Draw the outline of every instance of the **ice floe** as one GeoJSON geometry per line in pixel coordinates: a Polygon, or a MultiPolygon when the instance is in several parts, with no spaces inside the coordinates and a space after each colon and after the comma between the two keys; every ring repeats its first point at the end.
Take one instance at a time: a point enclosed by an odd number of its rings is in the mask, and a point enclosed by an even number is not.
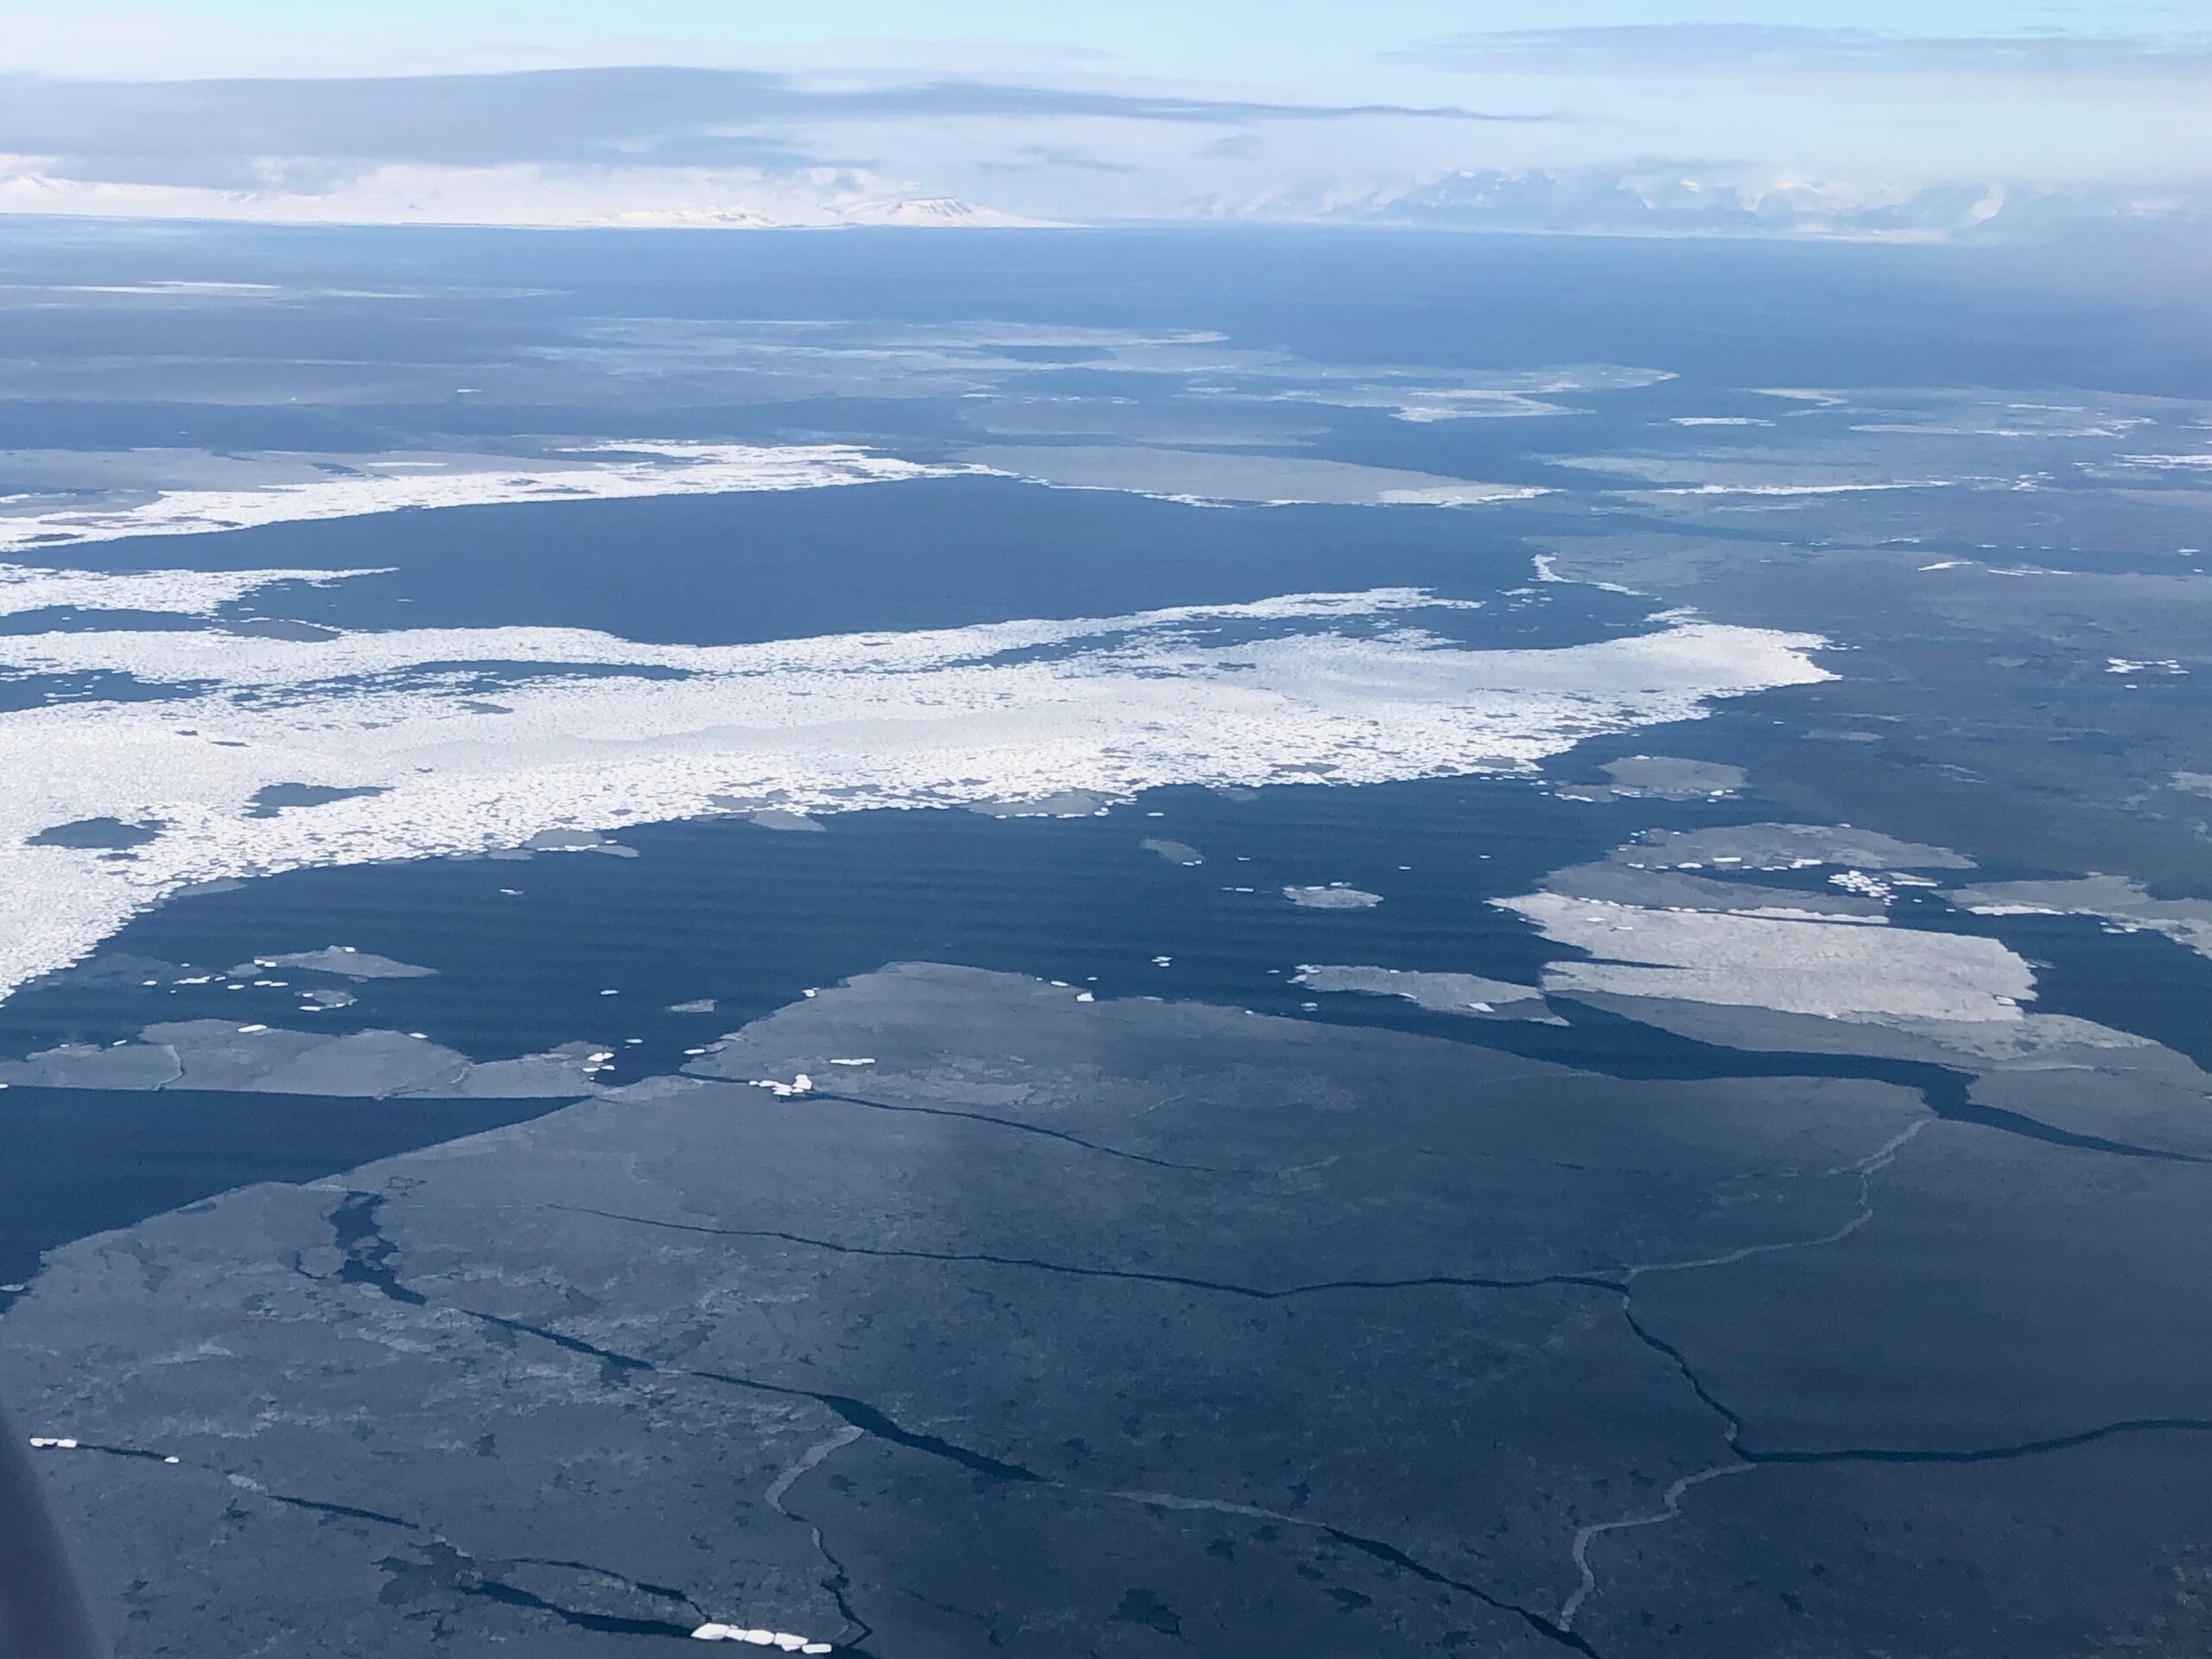
{"type": "Polygon", "coordinates": [[[817,1642],[806,1637],[757,1627],[744,1627],[726,1624],[711,1622],[701,1624],[690,1633],[697,1640],[737,1642],[811,1656],[827,1655],[834,1650],[832,1644],[817,1642]]]}
{"type": "MultiPolygon", "coordinates": [[[[93,501],[48,497],[0,513],[0,551],[11,552],[125,537],[200,534],[279,523],[323,520],[415,509],[801,489],[945,475],[969,468],[926,466],[841,444],[775,446],[626,441],[598,442],[542,454],[513,457],[506,465],[383,472],[365,467],[303,480],[239,488],[162,490],[130,498],[93,501]]],[[[219,584],[248,582],[243,592],[273,580],[315,580],[321,573],[238,573],[226,577],[186,573],[153,573],[108,580],[156,591],[168,581],[201,605],[238,596],[219,584]]]]}
{"type": "Polygon", "coordinates": [[[148,1026],[137,1039],[102,1046],[70,1042],[0,1065],[0,1081],[47,1088],[184,1091],[208,1090],[353,1098],[428,1097],[491,1099],[571,1098],[593,1092],[590,1046],[576,1042],[543,1054],[481,1063],[429,1040],[424,1033],[374,1030],[334,1035],[210,1019],[148,1026]]]}
{"type": "Polygon", "coordinates": [[[1742,790],[1749,779],[1745,770],[1732,765],[1671,757],[1637,755],[1606,762],[1603,767],[1611,781],[1605,785],[1566,785],[1554,792],[1561,798],[1600,803],[1620,799],[1648,798],[1676,801],[1724,798],[1742,790]]]}
{"type": "Polygon", "coordinates": [[[1545,487],[1490,483],[1318,458],[1176,450],[1143,446],[1029,446],[985,447],[965,452],[963,459],[991,470],[1056,487],[1121,491],[1195,505],[1239,504],[1265,505],[1325,505],[1465,506],[1529,499],[1551,493],[1545,487]]]}
{"type": "Polygon", "coordinates": [[[1583,586],[1624,595],[1643,597],[1642,591],[1622,584],[1599,579],[1563,575],[1557,569],[1558,554],[1540,554],[1533,556],[1534,577],[1539,585],[1565,585],[1583,586]]]}
{"type": "Polygon", "coordinates": [[[1363,910],[1371,908],[1383,902],[1382,895],[1352,887],[1341,881],[1325,885],[1306,886],[1286,886],[1282,890],[1284,896],[1294,904],[1302,907],[1325,910],[1363,910]]]}
{"type": "Polygon", "coordinates": [[[1317,991],[1352,993],[1402,998],[1429,1011],[1484,1018],[1522,1019],[1564,1024],[1548,1012],[1541,988],[1461,973],[1403,970],[1370,966],[1301,964],[1291,982],[1317,991]]]}
{"type": "Polygon", "coordinates": [[[66,632],[0,637],[0,664],[35,671],[113,671],[179,689],[170,699],[57,703],[0,715],[0,990],[77,960],[133,914],[170,894],[218,880],[315,866],[605,843],[600,828],[715,813],[716,799],[776,800],[795,814],[1081,798],[1090,809],[1162,785],[1352,785],[1528,769],[1590,737],[1700,716],[1715,699],[1829,678],[1811,659],[1818,637],[1676,619],[1640,634],[1552,650],[1470,650],[1409,625],[1441,601],[1418,589],[1379,589],[1082,619],[707,646],[638,643],[588,631],[528,627],[349,633],[322,640],[247,639],[201,630],[66,632]],[[163,826],[127,860],[82,848],[28,844],[54,825],[96,820],[163,826]],[[303,779],[351,793],[307,810],[250,815],[263,790],[303,779]],[[531,670],[485,704],[467,665],[531,670]]]}
{"type": "Polygon", "coordinates": [[[2154,899],[2139,881],[2120,876],[2093,874],[2076,879],[1992,883],[1959,889],[1949,895],[1953,903],[1974,913],[1990,916],[2079,915],[2095,917],[2122,931],[2155,931],[2205,957],[2212,957],[2212,901],[2191,899],[2154,899]]]}
{"type": "MultiPolygon", "coordinates": [[[[324,585],[347,578],[384,574],[372,569],[321,570],[270,569],[221,572],[175,569],[118,573],[44,568],[0,563],[0,615],[17,615],[48,609],[144,613],[210,616],[224,607],[270,587],[285,583],[324,585]]],[[[47,540],[26,536],[17,526],[35,521],[0,513],[0,548],[16,550],[32,544],[91,538],[59,533],[47,540]]]]}
{"type": "Polygon", "coordinates": [[[282,968],[325,973],[359,981],[435,976],[436,970],[343,945],[333,945],[316,950],[260,957],[231,969],[232,977],[249,977],[256,969],[282,968]]]}
{"type": "Polygon", "coordinates": [[[1763,871],[1804,869],[1828,863],[1878,871],[1923,868],[1966,869],[1974,868],[1973,861],[1948,849],[1908,842],[1891,836],[1846,825],[1774,823],[1718,827],[1694,831],[1647,831],[1613,856],[1636,868],[1697,868],[1705,863],[1763,871]]]}
{"type": "Polygon", "coordinates": [[[1548,939],[1587,951],[1592,960],[1556,962],[1546,972],[1543,988],[1553,994],[1592,993],[1748,1007],[1869,1023],[1915,1020],[2017,1022],[2036,992],[2030,964],[2000,942],[1974,936],[1854,924],[1825,918],[1782,918],[1730,912],[1664,910],[1592,900],[1547,892],[1493,901],[1535,924],[1548,939]]]}

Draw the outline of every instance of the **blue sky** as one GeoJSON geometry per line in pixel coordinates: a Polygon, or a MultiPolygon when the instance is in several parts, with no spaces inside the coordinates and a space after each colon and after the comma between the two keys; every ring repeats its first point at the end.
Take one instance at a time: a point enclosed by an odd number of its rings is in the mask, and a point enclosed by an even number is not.
{"type": "Polygon", "coordinates": [[[838,174],[842,191],[957,195],[1019,215],[1060,219],[1331,214],[1469,175],[1572,180],[1574,188],[1864,206],[1938,188],[2094,194],[2162,211],[2212,188],[2212,0],[2066,6],[1991,0],[1798,0],[1788,8],[1673,0],[384,0],[303,6],[266,0],[80,0],[70,8],[0,0],[0,71],[110,85],[64,98],[51,85],[0,99],[0,209],[31,180],[57,202],[97,190],[111,207],[201,188],[338,198],[368,187],[418,195],[424,169],[534,168],[615,204],[627,176],[658,202],[786,188],[802,170],[838,174]],[[493,84],[518,72],[626,66],[727,72],[724,91],[687,81],[668,97],[632,79],[493,84]],[[304,83],[444,74],[482,76],[473,95],[353,87],[333,107],[292,92],[304,83]],[[162,92],[159,82],[243,76],[269,85],[222,95],[162,92]]]}
{"type": "Polygon", "coordinates": [[[86,52],[128,51],[128,37],[188,49],[178,67],[210,73],[209,58],[232,57],[241,73],[271,67],[351,73],[380,67],[557,60],[680,61],[760,53],[784,54],[855,41],[955,43],[1001,50],[996,60],[1100,54],[1126,71],[1206,80],[1290,74],[1321,86],[1360,80],[1374,54],[1471,32],[1660,25],[1779,24],[1958,37],[2068,32],[2097,35],[2212,33],[2212,0],[2112,0],[2088,5],[2027,4],[2005,0],[1794,0],[1789,7],[1677,0],[810,0],[804,4],[721,0],[334,0],[310,7],[275,0],[173,0],[162,5],[84,0],[67,9],[6,0],[0,13],[16,44],[0,46],[0,57],[38,57],[43,67],[93,73],[94,61],[67,62],[73,40],[86,52]]]}

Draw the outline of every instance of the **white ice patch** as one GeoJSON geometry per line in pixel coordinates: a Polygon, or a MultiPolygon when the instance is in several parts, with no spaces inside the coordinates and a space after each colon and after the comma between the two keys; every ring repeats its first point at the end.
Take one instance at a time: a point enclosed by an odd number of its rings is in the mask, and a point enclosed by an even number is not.
{"type": "Polygon", "coordinates": [[[545,834],[713,814],[719,796],[816,814],[1037,798],[1081,791],[1110,802],[1165,785],[1351,785],[1529,769],[1587,738],[1700,716],[1714,699],[1831,677],[1809,659],[1818,637],[1682,620],[1646,634],[1554,650],[1471,650],[1403,626],[1373,626],[1440,603],[1419,589],[1376,589],[1090,620],[1019,622],[709,647],[641,644],[585,631],[539,628],[396,631],[299,642],[181,630],[0,635],[0,665],[43,671],[116,671],[193,690],[167,701],[61,702],[0,715],[0,992],[79,958],[136,913],[190,884],[304,868],[495,851],[545,834]],[[89,848],[28,844],[49,827],[97,818],[162,823],[162,835],[118,859],[89,848]],[[248,815],[258,791],[298,780],[374,791],[269,817],[248,815]],[[470,665],[537,669],[485,703],[470,665]],[[1272,638],[1225,639],[1259,622],[1272,638]]]}
{"type": "Polygon", "coordinates": [[[1608,592],[1637,597],[1643,596],[1639,590],[1620,584],[1600,580],[1560,575],[1556,569],[1556,555],[1535,555],[1533,559],[1535,579],[1540,584],[1587,586],[1608,592]]]}
{"type": "Polygon", "coordinates": [[[850,445],[764,446],[610,441],[537,457],[518,457],[511,468],[347,474],[255,488],[162,490],[145,499],[90,505],[45,505],[31,512],[0,512],[0,553],[133,537],[200,534],[278,523],[333,519],[404,510],[553,501],[791,490],[946,475],[972,469],[928,466],[881,455],[850,445]]]}
{"type": "Polygon", "coordinates": [[[1847,400],[1835,393],[1820,389],[1782,387],[1752,388],[1754,394],[1823,407],[1836,407],[1844,405],[1847,400]]]}
{"type": "Polygon", "coordinates": [[[1554,994],[1596,993],[1764,1008],[1848,1020],[1891,1024],[1924,1020],[2017,1023],[2025,1017],[2018,1005],[2035,997],[2033,973],[2025,961],[1996,940],[1964,935],[1808,919],[1779,919],[1733,913],[1650,909],[1541,893],[1493,902],[1533,922],[1548,939],[1586,951],[1595,960],[1556,962],[1545,974],[1544,989],[1554,994]]]}
{"type": "Polygon", "coordinates": [[[693,1639],[742,1643],[762,1647],[773,1647],[785,1652],[795,1652],[810,1656],[826,1655],[833,1651],[832,1644],[816,1642],[803,1636],[758,1627],[746,1627],[712,1622],[697,1626],[690,1634],[693,1639]]]}
{"type": "Polygon", "coordinates": [[[1831,884],[1845,890],[1885,905],[1893,901],[1896,884],[1894,880],[1861,870],[1849,869],[1830,875],[1828,880],[1831,884]]]}
{"type": "MultiPolygon", "coordinates": [[[[323,585],[349,577],[384,574],[381,570],[356,569],[339,570],[275,569],[219,572],[178,569],[111,573],[0,563],[0,615],[14,615],[55,607],[89,611],[124,611],[204,616],[267,587],[290,582],[323,585]]],[[[21,546],[13,526],[26,521],[0,516],[0,546],[21,546]]]]}

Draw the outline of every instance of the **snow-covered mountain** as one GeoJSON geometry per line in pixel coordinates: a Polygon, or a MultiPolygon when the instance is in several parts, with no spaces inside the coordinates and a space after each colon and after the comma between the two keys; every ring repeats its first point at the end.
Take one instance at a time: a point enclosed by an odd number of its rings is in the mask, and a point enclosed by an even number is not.
{"type": "Polygon", "coordinates": [[[2140,200],[2115,194],[2067,194],[1978,181],[1900,189],[1790,178],[1762,181],[1714,181],[1658,174],[1567,174],[1461,169],[1419,183],[1344,194],[1340,188],[1239,205],[1225,215],[1432,228],[1596,234],[1777,236],[1911,241],[1997,240],[2048,236],[2095,223],[2212,217],[2212,203],[2181,199],[2140,200]]]}
{"type": "Polygon", "coordinates": [[[1001,228],[1042,223],[950,196],[925,194],[904,181],[851,168],[806,168],[779,173],[749,169],[509,166],[480,168],[380,167],[320,189],[300,188],[273,162],[264,188],[228,189],[79,180],[53,175],[33,160],[0,158],[0,213],[275,223],[392,224],[729,229],[887,226],[938,228],[1001,228]]]}

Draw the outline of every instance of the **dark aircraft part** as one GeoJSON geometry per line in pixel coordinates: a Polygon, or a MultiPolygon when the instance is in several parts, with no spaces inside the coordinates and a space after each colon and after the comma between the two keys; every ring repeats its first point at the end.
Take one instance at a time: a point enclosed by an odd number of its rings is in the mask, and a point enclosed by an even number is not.
{"type": "Polygon", "coordinates": [[[0,1411],[0,1659],[106,1659],[107,1649],[99,1635],[68,1550],[48,1509],[26,1441],[3,1411],[0,1411]]]}

